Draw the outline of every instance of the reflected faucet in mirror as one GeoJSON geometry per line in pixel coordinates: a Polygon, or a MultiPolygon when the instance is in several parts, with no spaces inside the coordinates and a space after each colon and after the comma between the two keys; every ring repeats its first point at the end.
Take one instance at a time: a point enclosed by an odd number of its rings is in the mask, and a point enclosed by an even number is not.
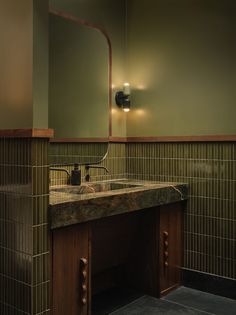
{"type": "Polygon", "coordinates": [[[65,172],[67,175],[68,179],[67,184],[72,185],[81,185],[81,170],[79,170],[79,164],[77,163],[74,164],[74,168],[71,172],[71,173],[65,168],[54,167],[50,167],[50,171],[54,171],[65,172]]]}
{"type": "Polygon", "coordinates": [[[89,169],[93,168],[96,169],[103,169],[107,172],[105,173],[109,173],[108,169],[107,168],[103,166],[93,165],[85,165],[86,174],[85,179],[86,182],[90,181],[90,178],[89,169]]]}
{"type": "MultiPolygon", "coordinates": [[[[71,175],[69,172],[66,168],[52,167],[51,166],[50,171],[55,171],[64,172],[66,173],[68,177],[68,182],[66,182],[70,185],[78,186],[81,185],[81,170],[78,169],[79,165],[80,164],[76,163],[74,164],[74,168],[71,172],[71,175]]],[[[109,170],[104,166],[95,165],[91,165],[87,164],[88,165],[85,165],[86,174],[85,177],[85,181],[89,183],[90,179],[89,169],[93,168],[94,169],[102,169],[106,171],[106,173],[109,173],[109,170]]]]}
{"type": "Polygon", "coordinates": [[[54,167],[50,167],[49,169],[50,171],[65,172],[67,175],[68,181],[67,179],[67,184],[70,184],[70,178],[71,176],[69,172],[66,168],[54,167]]]}
{"type": "Polygon", "coordinates": [[[82,179],[81,173],[81,169],[78,168],[84,165],[86,173],[85,177],[85,181],[90,181],[90,178],[89,169],[101,169],[105,170],[108,175],[109,171],[106,166],[98,165],[100,164],[107,158],[109,150],[109,144],[108,142],[107,150],[105,154],[102,158],[97,161],[92,162],[92,164],[88,161],[83,162],[67,163],[63,163],[55,164],[51,165],[50,170],[50,171],[54,171],[63,172],[67,174],[67,184],[70,185],[81,185],[82,179]],[[67,167],[71,167],[71,166],[75,168],[70,173],[67,167]]]}

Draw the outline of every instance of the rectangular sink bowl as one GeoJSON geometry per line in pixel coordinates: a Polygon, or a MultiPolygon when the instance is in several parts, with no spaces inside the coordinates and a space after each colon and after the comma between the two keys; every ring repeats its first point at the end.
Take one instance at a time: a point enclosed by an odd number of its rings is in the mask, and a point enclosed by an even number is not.
{"type": "Polygon", "coordinates": [[[132,188],[140,187],[143,185],[118,182],[100,182],[96,183],[84,183],[79,186],[68,186],[51,188],[50,190],[53,192],[59,192],[73,194],[87,194],[92,193],[105,192],[117,190],[122,190],[132,188]]]}

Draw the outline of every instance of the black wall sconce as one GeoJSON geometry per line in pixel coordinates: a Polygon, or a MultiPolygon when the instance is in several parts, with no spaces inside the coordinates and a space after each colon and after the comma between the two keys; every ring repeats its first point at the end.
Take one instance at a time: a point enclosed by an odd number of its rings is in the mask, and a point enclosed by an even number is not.
{"type": "Polygon", "coordinates": [[[123,109],[123,111],[128,112],[130,111],[130,87],[129,83],[125,83],[124,86],[123,91],[118,91],[115,96],[115,99],[117,106],[123,109]]]}

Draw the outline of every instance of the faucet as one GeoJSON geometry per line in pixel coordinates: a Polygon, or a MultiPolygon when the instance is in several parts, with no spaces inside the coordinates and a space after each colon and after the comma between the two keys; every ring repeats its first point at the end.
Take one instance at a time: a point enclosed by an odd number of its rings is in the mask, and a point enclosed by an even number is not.
{"type": "Polygon", "coordinates": [[[68,176],[68,184],[77,185],[81,185],[78,183],[81,183],[81,171],[77,168],[80,166],[85,166],[85,169],[87,173],[84,180],[89,181],[90,178],[89,171],[90,168],[104,169],[107,173],[109,173],[108,169],[106,167],[102,166],[96,166],[96,165],[101,163],[107,158],[109,150],[109,142],[108,144],[107,150],[104,156],[98,161],[93,163],[93,165],[91,165],[88,163],[77,163],[53,164],[51,168],[50,166],[50,170],[55,171],[59,171],[66,172],[68,176]],[[61,168],[61,166],[74,166],[74,170],[70,174],[68,170],[64,168],[61,168]],[[77,183],[73,184],[72,183],[73,176],[74,174],[76,178],[75,178],[77,183]],[[80,177],[80,181],[79,179],[80,177]]]}
{"type": "Polygon", "coordinates": [[[50,171],[54,171],[65,172],[66,173],[68,178],[67,177],[68,184],[70,181],[70,174],[68,170],[64,168],[54,167],[50,167],[50,171]]]}
{"type": "Polygon", "coordinates": [[[85,164],[85,168],[87,175],[86,173],[85,180],[85,181],[89,182],[90,178],[89,171],[90,168],[101,169],[103,169],[107,172],[105,173],[109,173],[108,169],[104,166],[91,165],[87,164],[86,166],[85,164]]]}
{"type": "Polygon", "coordinates": [[[68,170],[64,168],[54,167],[50,167],[50,170],[53,171],[59,171],[64,172],[66,173],[68,177],[68,182],[66,183],[73,185],[80,185],[81,183],[81,170],[78,169],[79,164],[75,163],[74,166],[74,170],[71,171],[71,175],[68,170]]]}

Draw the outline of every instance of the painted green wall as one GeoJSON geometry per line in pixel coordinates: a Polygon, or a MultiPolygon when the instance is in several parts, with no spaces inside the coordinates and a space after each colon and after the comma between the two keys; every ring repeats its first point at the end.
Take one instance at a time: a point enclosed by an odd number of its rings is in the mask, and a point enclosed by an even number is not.
{"type": "Polygon", "coordinates": [[[93,28],[50,14],[49,21],[49,127],[54,129],[56,138],[80,138],[87,137],[108,138],[109,133],[109,49],[107,41],[104,35],[99,31],[93,28]]]}
{"type": "Polygon", "coordinates": [[[21,1],[15,0],[0,1],[0,37],[1,41],[0,58],[0,67],[1,71],[0,80],[0,129],[23,128],[30,128],[34,127],[47,128],[47,29],[47,17],[48,5],[47,0],[23,0],[21,1]]]}
{"type": "Polygon", "coordinates": [[[128,0],[128,40],[129,80],[133,89],[132,94],[132,111],[128,114],[127,131],[127,136],[152,136],[187,135],[236,134],[236,95],[235,90],[236,56],[235,37],[236,21],[235,17],[236,9],[235,0],[128,0]]]}
{"type": "Polygon", "coordinates": [[[33,83],[33,128],[48,128],[48,0],[34,0],[33,21],[33,83]]]}
{"type": "Polygon", "coordinates": [[[1,71],[0,80],[0,129],[17,128],[26,128],[32,126],[32,61],[33,57],[32,53],[33,41],[33,18],[32,14],[33,6],[33,2],[25,0],[22,1],[10,0],[0,2],[0,36],[1,40],[0,59],[0,67],[1,71]]]}
{"type": "MultiPolygon", "coordinates": [[[[128,5],[128,62],[125,67],[125,0],[75,0],[50,0],[50,5],[69,12],[77,15],[104,28],[111,39],[113,54],[113,73],[112,80],[114,94],[125,81],[130,81],[132,88],[132,111],[126,116],[113,103],[113,136],[136,136],[236,134],[235,118],[236,114],[235,98],[236,48],[234,37],[236,4],[234,0],[145,0],[126,0],[128,5]]],[[[21,0],[0,1],[0,32],[1,42],[0,61],[1,65],[0,88],[0,129],[15,128],[47,127],[47,22],[47,0],[21,0]]]]}
{"type": "MultiPolygon", "coordinates": [[[[77,16],[101,27],[106,31],[111,41],[112,47],[112,78],[113,94],[122,87],[123,83],[127,81],[127,72],[124,66],[125,58],[125,44],[124,40],[125,26],[124,20],[125,14],[125,0],[85,0],[49,0],[50,6],[77,16]]],[[[113,136],[126,136],[126,115],[114,104],[113,104],[112,117],[113,136]]],[[[114,96],[113,99],[112,97],[114,103],[114,96]]]]}

